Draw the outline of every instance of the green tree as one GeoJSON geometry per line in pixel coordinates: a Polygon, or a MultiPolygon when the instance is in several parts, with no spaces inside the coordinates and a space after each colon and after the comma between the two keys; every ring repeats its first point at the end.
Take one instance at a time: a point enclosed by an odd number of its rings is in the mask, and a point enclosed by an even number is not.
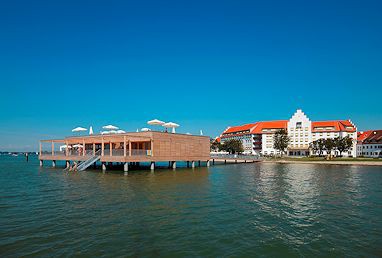
{"type": "Polygon", "coordinates": [[[232,154],[238,153],[242,153],[244,150],[242,143],[240,140],[232,139],[224,142],[221,146],[221,150],[227,151],[228,152],[232,154]]]}
{"type": "Polygon", "coordinates": [[[310,145],[310,147],[313,151],[315,155],[318,151],[318,155],[321,157],[323,153],[323,152],[325,149],[325,144],[324,139],[319,139],[315,141],[313,141],[310,145]]]}
{"type": "Polygon", "coordinates": [[[348,136],[344,137],[338,137],[334,139],[335,147],[339,152],[339,156],[342,157],[342,153],[349,150],[353,145],[353,140],[348,136]]]}
{"type": "Polygon", "coordinates": [[[288,146],[290,139],[285,129],[281,129],[277,131],[276,132],[274,136],[274,149],[280,151],[281,155],[282,156],[285,152],[288,146]]]}
{"type": "Polygon", "coordinates": [[[217,151],[221,150],[221,143],[219,142],[215,139],[210,138],[210,150],[213,151],[217,151]]]}
{"type": "Polygon", "coordinates": [[[325,149],[327,153],[327,154],[330,158],[332,150],[336,147],[335,145],[335,141],[333,139],[329,138],[325,139],[324,138],[324,143],[325,149]]]}

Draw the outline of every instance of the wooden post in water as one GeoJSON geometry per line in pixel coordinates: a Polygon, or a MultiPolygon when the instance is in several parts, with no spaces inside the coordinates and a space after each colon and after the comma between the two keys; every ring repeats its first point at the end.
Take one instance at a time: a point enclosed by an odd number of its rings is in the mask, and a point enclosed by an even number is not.
{"type": "Polygon", "coordinates": [[[83,138],[82,144],[83,142],[82,146],[83,144],[83,156],[85,156],[86,152],[85,144],[85,140],[83,138]]]}
{"type": "Polygon", "coordinates": [[[126,157],[126,153],[127,155],[126,150],[126,136],[124,136],[123,149],[124,153],[124,157],[126,157]]]}

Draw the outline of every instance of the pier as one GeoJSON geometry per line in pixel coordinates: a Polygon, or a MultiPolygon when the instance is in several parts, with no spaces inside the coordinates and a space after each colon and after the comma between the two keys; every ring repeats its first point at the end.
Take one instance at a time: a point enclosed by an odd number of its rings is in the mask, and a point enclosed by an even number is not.
{"type": "Polygon", "coordinates": [[[224,162],[224,164],[231,163],[251,163],[258,162],[262,161],[260,157],[258,156],[252,155],[248,155],[228,154],[211,154],[211,159],[213,166],[215,163],[216,162],[224,162]]]}

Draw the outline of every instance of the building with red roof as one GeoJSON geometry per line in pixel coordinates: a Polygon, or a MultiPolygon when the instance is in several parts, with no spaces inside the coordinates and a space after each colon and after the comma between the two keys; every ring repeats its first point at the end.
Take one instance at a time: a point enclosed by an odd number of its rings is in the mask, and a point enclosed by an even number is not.
{"type": "Polygon", "coordinates": [[[310,121],[308,117],[301,110],[297,110],[289,120],[263,121],[237,126],[228,127],[220,136],[222,142],[232,139],[242,140],[244,149],[244,153],[259,155],[271,155],[280,154],[273,148],[274,140],[274,133],[281,129],[287,130],[290,141],[287,152],[291,156],[305,156],[313,154],[310,148],[310,143],[319,139],[321,139],[350,136],[354,141],[354,146],[343,156],[356,156],[356,149],[357,129],[355,125],[349,120],[317,121],[310,121]]]}
{"type": "Polygon", "coordinates": [[[367,130],[369,131],[360,132],[358,133],[357,144],[357,156],[366,157],[381,158],[382,156],[382,130],[367,130]]]}

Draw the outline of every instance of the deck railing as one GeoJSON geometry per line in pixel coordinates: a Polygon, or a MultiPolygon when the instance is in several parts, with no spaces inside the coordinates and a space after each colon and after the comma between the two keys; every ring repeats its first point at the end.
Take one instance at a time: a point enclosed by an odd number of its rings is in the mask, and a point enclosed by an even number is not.
{"type": "MultiPolygon", "coordinates": [[[[82,151],[76,151],[70,150],[66,155],[66,151],[54,151],[53,153],[50,151],[44,151],[40,154],[42,155],[51,156],[65,156],[69,157],[88,156],[93,156],[94,154],[92,149],[90,150],[86,150],[84,156],[82,151]]],[[[131,151],[131,156],[149,156],[153,155],[151,150],[133,149],[131,151]]],[[[122,149],[112,149],[112,156],[124,156],[125,151],[122,149]]],[[[110,149],[105,149],[104,152],[104,156],[110,156],[110,149]]],[[[100,156],[101,155],[101,151],[102,150],[98,149],[95,154],[96,156],[100,156]]],[[[129,150],[126,150],[126,156],[130,156],[129,154],[129,150]]]]}

